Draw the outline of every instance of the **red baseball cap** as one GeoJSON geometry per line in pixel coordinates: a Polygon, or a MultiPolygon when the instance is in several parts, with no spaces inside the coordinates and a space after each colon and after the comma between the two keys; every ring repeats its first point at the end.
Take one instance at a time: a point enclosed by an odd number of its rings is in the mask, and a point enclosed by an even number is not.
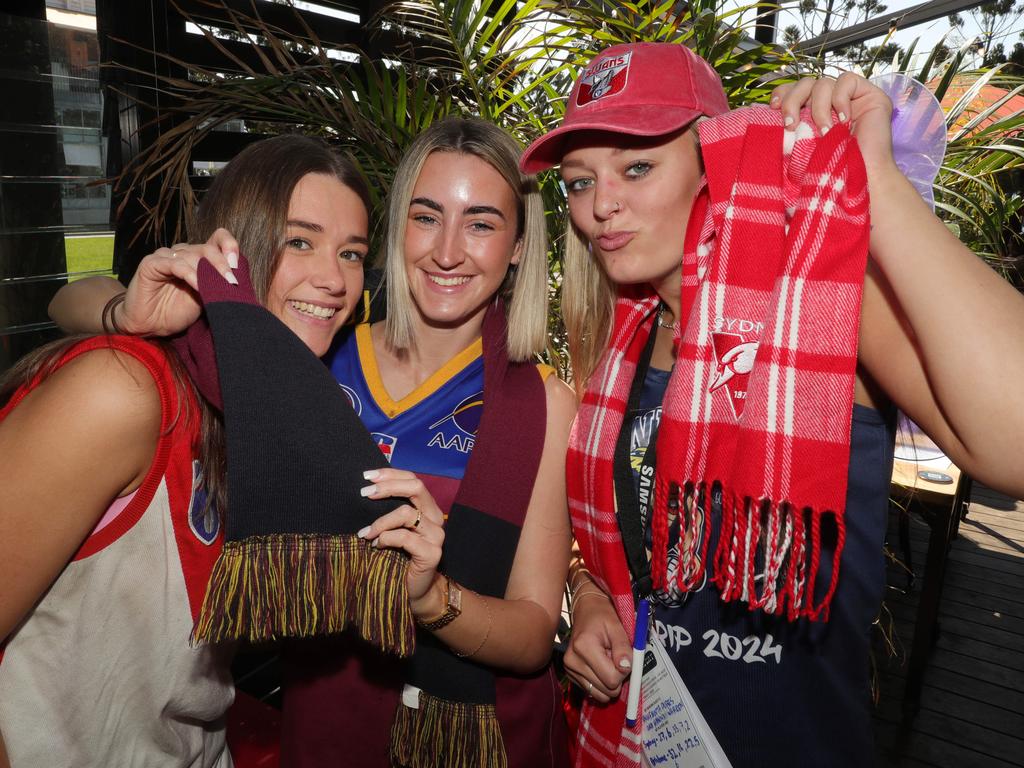
{"type": "Polygon", "coordinates": [[[575,83],[560,126],[531,143],[522,156],[520,166],[524,173],[531,174],[560,164],[568,134],[582,130],[599,130],[642,136],[656,136],[677,130],[702,115],[713,116],[729,111],[729,105],[719,77],[708,63],[681,43],[633,43],[610,47],[595,57],[575,83]]]}

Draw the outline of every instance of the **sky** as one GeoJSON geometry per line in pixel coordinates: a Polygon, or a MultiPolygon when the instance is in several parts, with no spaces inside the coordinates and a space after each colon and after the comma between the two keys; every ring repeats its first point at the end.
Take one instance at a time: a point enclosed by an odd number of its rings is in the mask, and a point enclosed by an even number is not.
{"type": "MultiPolygon", "coordinates": [[[[942,17],[907,29],[898,30],[891,39],[905,50],[915,38],[921,38],[916,48],[915,58],[920,57],[921,62],[950,29],[948,18],[942,17]]],[[[969,11],[963,14],[965,21],[963,30],[954,30],[946,40],[947,45],[956,48],[980,33],[980,29],[971,17],[969,11]]],[[[1004,30],[1000,39],[1008,52],[1016,42],[1021,42],[1020,32],[1024,30],[1024,15],[1010,27],[1004,30]]],[[[780,12],[778,39],[781,39],[782,29],[793,23],[802,28],[801,19],[795,9],[795,2],[789,2],[789,9],[785,8],[780,12]]],[[[909,8],[919,4],[922,0],[881,0],[887,6],[886,13],[909,8]]],[[[738,6],[747,4],[752,0],[727,0],[727,4],[738,6]]],[[[884,36],[867,42],[871,45],[877,45],[884,41],[884,36]]],[[[825,0],[818,0],[819,7],[823,9],[825,5],[825,0]]],[[[836,5],[840,4],[841,0],[837,0],[836,5]]],[[[1020,3],[1024,7],[1024,0],[1020,3]]]]}

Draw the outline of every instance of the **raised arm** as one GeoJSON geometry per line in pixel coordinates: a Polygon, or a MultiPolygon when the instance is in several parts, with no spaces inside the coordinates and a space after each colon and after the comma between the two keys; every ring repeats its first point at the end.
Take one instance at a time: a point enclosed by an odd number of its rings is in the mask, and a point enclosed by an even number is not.
{"type": "MultiPolygon", "coordinates": [[[[486,598],[463,588],[461,615],[435,634],[458,654],[471,656],[475,662],[523,674],[537,670],[549,660],[560,612],[562,595],[568,564],[571,538],[566,498],[564,465],[569,429],[577,405],[572,390],[553,375],[546,380],[547,420],[542,458],[519,540],[504,599],[486,598]]],[[[376,487],[370,498],[405,495],[424,511],[417,531],[410,530],[409,507],[402,507],[376,521],[363,535],[385,546],[401,547],[410,553],[409,592],[413,613],[424,620],[441,615],[445,608],[444,580],[436,570],[444,537],[437,504],[423,497],[422,483],[409,473],[386,468],[373,481],[376,487]]]]}
{"type": "Polygon", "coordinates": [[[109,301],[126,290],[118,280],[107,276],[94,276],[75,281],[64,286],[55,294],[48,307],[48,316],[62,330],[67,333],[84,333],[97,334],[105,332],[102,326],[102,311],[109,301]]]}
{"type": "Polygon", "coordinates": [[[965,247],[929,210],[906,179],[894,169],[875,175],[871,185],[873,229],[871,239],[872,267],[863,312],[860,354],[863,363],[894,401],[969,474],[1018,498],[1024,496],[1024,453],[1019,450],[1024,431],[1024,400],[1020,384],[1024,371],[1024,297],[965,247]]]}
{"type": "Polygon", "coordinates": [[[199,316],[201,307],[196,294],[196,272],[199,260],[205,258],[232,283],[235,279],[231,270],[237,266],[238,243],[227,230],[217,229],[205,244],[192,245],[180,244],[167,248],[161,248],[143,259],[127,289],[110,277],[89,278],[71,283],[59,290],[49,305],[48,311],[51,319],[66,332],[102,333],[114,330],[133,335],[167,336],[186,330],[199,316]],[[109,300],[125,291],[125,301],[113,305],[107,319],[107,328],[103,324],[103,311],[109,300]]]}
{"type": "MultiPolygon", "coordinates": [[[[860,343],[860,362],[888,395],[943,448],[955,463],[973,476],[1016,497],[1024,496],[1024,453],[1018,449],[1024,433],[1024,404],[1020,382],[1024,373],[1024,297],[967,248],[935,217],[893,162],[890,133],[891,105],[884,94],[861,77],[844,74],[836,83],[832,104],[850,118],[868,171],[872,224],[869,271],[865,286],[860,343]]],[[[784,104],[797,100],[799,85],[782,97],[784,104]]]]}

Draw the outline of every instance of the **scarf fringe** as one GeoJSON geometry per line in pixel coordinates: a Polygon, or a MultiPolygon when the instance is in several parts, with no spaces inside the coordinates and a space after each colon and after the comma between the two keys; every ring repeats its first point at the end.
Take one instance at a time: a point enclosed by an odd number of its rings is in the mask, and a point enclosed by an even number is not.
{"type": "Polygon", "coordinates": [[[395,549],[378,549],[354,535],[274,534],[227,542],[212,571],[204,601],[192,634],[192,644],[242,639],[252,642],[337,633],[352,624],[363,639],[387,652],[405,657],[411,654],[415,645],[415,628],[409,604],[405,574],[407,557],[395,549]]]}
{"type": "MultiPolygon", "coordinates": [[[[844,516],[833,511],[796,507],[788,502],[758,501],[722,489],[722,510],[719,537],[713,556],[713,581],[725,602],[740,601],[770,614],[786,616],[789,621],[805,618],[815,621],[827,621],[831,602],[838,583],[839,567],[846,536],[844,516]],[[821,575],[822,523],[825,517],[832,518],[837,532],[830,571],[821,575]]],[[[705,521],[711,495],[720,491],[718,483],[685,483],[681,495],[677,491],[679,484],[660,481],[652,524],[653,544],[651,556],[652,580],[655,590],[665,590],[668,586],[668,533],[671,516],[679,515],[679,563],[675,581],[684,594],[700,587],[707,575],[710,528],[705,521]]]]}
{"type": "Polygon", "coordinates": [[[507,757],[494,705],[452,702],[419,691],[419,708],[414,709],[400,703],[392,728],[390,745],[392,764],[404,768],[507,768],[507,757]]]}

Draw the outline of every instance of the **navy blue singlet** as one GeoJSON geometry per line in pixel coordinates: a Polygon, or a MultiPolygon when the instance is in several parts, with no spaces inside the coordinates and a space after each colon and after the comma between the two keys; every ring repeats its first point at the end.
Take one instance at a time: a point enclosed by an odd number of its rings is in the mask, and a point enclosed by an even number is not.
{"type": "MultiPolygon", "coordinates": [[[[654,606],[654,627],[734,768],[815,767],[864,768],[875,763],[869,704],[869,650],[871,626],[878,613],[885,585],[883,551],[894,435],[879,412],[857,404],[853,410],[846,513],[847,539],[842,555],[840,578],[827,624],[800,621],[794,624],[759,611],[750,612],[745,604],[724,604],[710,579],[699,591],[687,595],[680,606],[654,606]]],[[[644,452],[657,433],[669,372],[651,368],[645,377],[639,410],[626,416],[631,433],[631,457],[635,481],[644,452]]],[[[822,568],[831,569],[831,563],[823,547],[822,568]]]]}

